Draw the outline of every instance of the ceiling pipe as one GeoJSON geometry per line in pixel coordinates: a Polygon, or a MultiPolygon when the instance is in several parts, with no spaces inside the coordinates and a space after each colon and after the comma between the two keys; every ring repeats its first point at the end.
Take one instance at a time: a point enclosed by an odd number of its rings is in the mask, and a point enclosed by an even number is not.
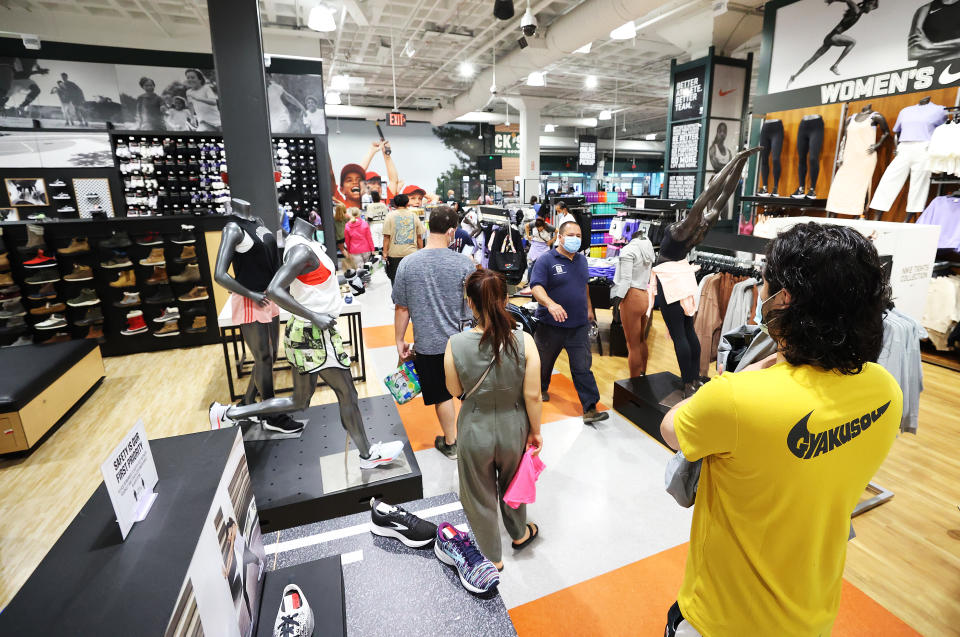
{"type": "MultiPolygon", "coordinates": [[[[527,76],[530,71],[541,70],[571,54],[577,49],[589,42],[608,39],[610,31],[629,21],[637,19],[658,8],[663,3],[658,0],[588,0],[551,24],[540,46],[514,50],[498,62],[498,85],[509,86],[527,76]]],[[[489,98],[489,87],[492,81],[492,72],[487,70],[475,78],[470,89],[456,98],[452,106],[434,111],[431,121],[435,126],[452,120],[485,104],[489,98]]]]}
{"type": "MultiPolygon", "coordinates": [[[[389,107],[375,107],[326,104],[325,109],[327,117],[331,118],[335,117],[353,119],[363,119],[372,121],[385,119],[389,107]]],[[[505,123],[507,117],[502,113],[480,112],[466,113],[452,121],[459,123],[476,123],[499,124],[505,123]]],[[[548,118],[550,123],[554,123],[558,126],[584,128],[592,128],[597,126],[597,120],[591,117],[583,118],[571,118],[555,117],[548,118]]],[[[401,109],[409,121],[431,122],[432,111],[409,109],[401,109]]]]}

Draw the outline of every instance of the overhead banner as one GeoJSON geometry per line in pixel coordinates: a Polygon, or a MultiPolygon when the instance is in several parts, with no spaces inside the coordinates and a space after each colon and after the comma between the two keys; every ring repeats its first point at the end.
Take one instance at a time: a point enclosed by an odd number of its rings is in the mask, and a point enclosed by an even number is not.
{"type": "Polygon", "coordinates": [[[855,4],[837,2],[824,5],[823,0],[799,0],[776,9],[767,96],[756,96],[754,103],[756,112],[769,112],[812,105],[820,105],[950,87],[960,84],[960,5],[927,0],[898,0],[894,2],[861,1],[855,4]]]}
{"type": "Polygon", "coordinates": [[[578,161],[580,172],[586,172],[591,171],[597,167],[597,137],[589,135],[580,135],[578,141],[579,150],[578,153],[578,161]]]}
{"type": "Polygon", "coordinates": [[[519,133],[515,132],[496,132],[494,136],[494,145],[496,154],[512,157],[519,157],[520,153],[519,142],[519,133]]]}

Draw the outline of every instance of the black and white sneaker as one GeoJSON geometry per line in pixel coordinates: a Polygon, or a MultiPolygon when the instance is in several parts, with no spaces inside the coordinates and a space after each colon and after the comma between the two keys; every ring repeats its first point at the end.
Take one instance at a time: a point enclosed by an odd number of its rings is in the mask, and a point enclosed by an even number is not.
{"type": "Polygon", "coordinates": [[[425,547],[434,541],[437,535],[437,526],[408,512],[401,507],[392,505],[371,497],[371,524],[370,529],[373,534],[384,537],[391,537],[400,541],[407,546],[413,548],[425,547]]]}
{"type": "Polygon", "coordinates": [[[275,416],[261,417],[260,421],[264,429],[280,433],[291,434],[299,433],[304,430],[304,424],[293,419],[288,414],[280,414],[275,416]]]}
{"type": "Polygon", "coordinates": [[[314,630],[314,618],[313,613],[301,589],[296,584],[288,584],[284,589],[281,603],[275,623],[273,633],[274,637],[310,637],[314,630]]]}
{"type": "Polygon", "coordinates": [[[803,188],[801,187],[790,196],[793,198],[797,199],[801,199],[805,198],[805,194],[803,188]]]}

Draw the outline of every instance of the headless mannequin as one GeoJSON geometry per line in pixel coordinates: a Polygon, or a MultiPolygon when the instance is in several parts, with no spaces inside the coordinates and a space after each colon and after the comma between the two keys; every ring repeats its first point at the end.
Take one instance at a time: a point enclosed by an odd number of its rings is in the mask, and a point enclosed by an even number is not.
{"type": "MultiPolygon", "coordinates": [[[[872,104],[867,104],[860,111],[850,119],[861,123],[869,118],[873,121],[873,125],[877,126],[882,131],[882,135],[878,141],[867,148],[867,153],[870,154],[876,153],[883,144],[890,136],[890,129],[888,123],[882,114],[872,111],[872,104]]],[[[844,129],[844,137],[846,137],[846,128],[849,124],[849,119],[844,129]]],[[[842,164],[842,160],[837,163],[838,168],[842,164]]],[[[928,102],[930,98],[925,98],[928,102]]]]}
{"type": "MultiPolygon", "coordinates": [[[[303,374],[292,369],[294,391],[291,397],[269,399],[255,405],[232,407],[227,412],[227,416],[232,419],[288,413],[305,409],[309,406],[320,377],[333,389],[338,399],[341,421],[363,458],[370,457],[370,444],[364,429],[358,403],[358,397],[349,369],[330,367],[317,372],[303,374]]],[[[313,312],[294,299],[288,288],[297,277],[315,271],[320,265],[319,259],[308,246],[300,244],[287,251],[283,263],[268,287],[265,295],[280,307],[324,330],[335,325],[335,318],[329,315],[313,312]]],[[[303,219],[295,218],[291,234],[311,240],[316,227],[303,219]]]]}
{"type": "MultiPolygon", "coordinates": [[[[248,387],[243,404],[253,404],[256,394],[260,395],[261,400],[266,400],[274,397],[273,368],[279,345],[279,316],[270,323],[253,322],[241,324],[240,328],[242,336],[253,357],[252,383],[248,387]]],[[[234,293],[252,300],[262,307],[269,303],[264,290],[251,290],[244,286],[230,274],[229,269],[237,253],[237,248],[244,239],[245,232],[236,222],[230,222],[223,228],[220,246],[215,267],[214,281],[223,287],[234,293]]],[[[231,201],[231,209],[234,214],[250,222],[261,223],[261,220],[252,214],[250,203],[234,197],[231,201]]]]}
{"type": "MultiPolygon", "coordinates": [[[[670,261],[685,260],[693,248],[702,242],[709,230],[715,225],[739,182],[744,165],[752,154],[760,152],[761,148],[757,147],[739,152],[714,178],[697,199],[685,218],[667,226],[666,235],[656,262],[657,266],[670,261]],[[669,254],[665,254],[664,243],[670,244],[669,254]]],[[[669,304],[662,302],[661,308],[662,316],[673,341],[684,384],[683,397],[690,397],[702,384],[699,377],[700,342],[693,328],[693,317],[685,315],[679,300],[669,304]]],[[[662,286],[657,292],[663,298],[662,286]]]]}

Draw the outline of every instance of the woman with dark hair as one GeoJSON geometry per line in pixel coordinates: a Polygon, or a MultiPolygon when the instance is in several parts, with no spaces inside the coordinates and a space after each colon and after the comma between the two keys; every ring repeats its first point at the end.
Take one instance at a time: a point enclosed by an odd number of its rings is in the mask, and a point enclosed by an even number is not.
{"type": "Polygon", "coordinates": [[[838,612],[851,512],[890,449],[899,429],[904,396],[895,379],[876,362],[882,349],[883,314],[891,298],[887,278],[874,245],[853,228],[813,223],[794,226],[770,243],[756,319],[777,345],[779,352],[740,371],[717,376],[667,413],[661,425],[662,438],[690,461],[703,460],[696,498],[685,578],[668,618],[667,636],[678,634],[689,625],[704,635],[828,635],[838,612]]]}
{"type": "Polygon", "coordinates": [[[728,164],[732,159],[732,151],[727,148],[725,144],[727,133],[727,124],[724,122],[719,122],[714,139],[710,146],[709,153],[709,157],[713,170],[718,171],[728,164]]]}
{"type": "Polygon", "coordinates": [[[908,40],[908,59],[917,61],[919,66],[960,58],[960,0],[934,0],[917,9],[914,15],[908,40]]]}
{"type": "Polygon", "coordinates": [[[450,337],[444,357],[446,386],[452,396],[463,396],[458,425],[458,467],[461,502],[481,552],[502,571],[503,564],[497,518],[498,505],[515,550],[525,548],[538,534],[538,526],[527,522],[525,504],[513,510],[502,501],[502,496],[513,479],[526,448],[532,445],[538,455],[542,447],[541,425],[540,361],[537,348],[531,336],[516,327],[516,323],[506,310],[507,292],[504,276],[490,270],[479,269],[466,278],[465,293],[477,327],[450,337]]]}
{"type": "Polygon", "coordinates": [[[196,69],[188,69],[184,72],[187,86],[186,97],[188,105],[194,113],[197,121],[197,129],[203,131],[219,130],[222,126],[218,104],[218,95],[212,86],[208,84],[206,78],[202,72],[196,69]]]}

